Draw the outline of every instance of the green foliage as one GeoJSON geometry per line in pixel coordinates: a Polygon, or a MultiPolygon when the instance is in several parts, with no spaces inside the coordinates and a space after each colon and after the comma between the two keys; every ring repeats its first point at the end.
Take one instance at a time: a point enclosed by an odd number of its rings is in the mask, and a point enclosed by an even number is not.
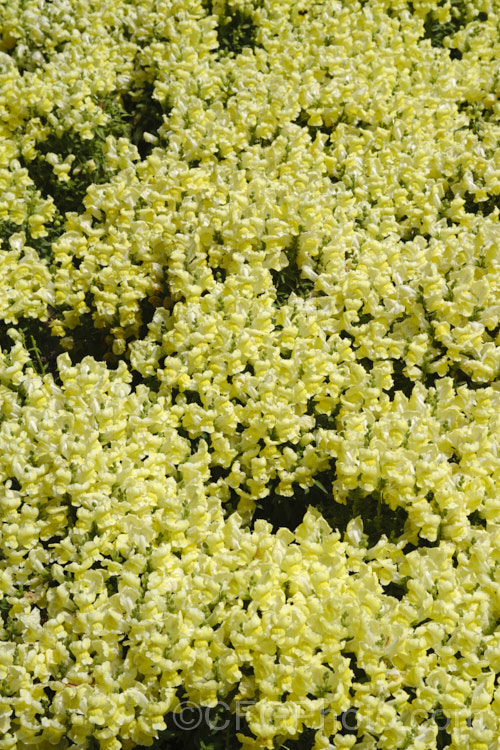
{"type": "Polygon", "coordinates": [[[484,216],[488,216],[496,210],[500,211],[500,194],[489,196],[485,201],[476,201],[474,193],[465,192],[463,196],[465,201],[464,210],[470,213],[478,213],[484,216]]]}
{"type": "MultiPolygon", "coordinates": [[[[219,51],[226,54],[240,54],[245,47],[256,47],[257,26],[253,20],[252,16],[237,8],[233,8],[226,2],[222,10],[218,15],[218,20],[217,31],[219,46],[219,51]]],[[[206,5],[208,13],[213,14],[213,3],[210,2],[206,5]]]]}
{"type": "Polygon", "coordinates": [[[338,503],[334,498],[332,488],[336,476],[334,463],[329,468],[315,475],[311,486],[304,488],[297,483],[293,485],[294,494],[292,498],[280,496],[277,492],[278,479],[273,482],[270,496],[257,502],[257,507],[253,517],[253,524],[259,517],[271,522],[274,532],[282,526],[294,530],[300,525],[310,504],[318,510],[333,529],[344,535],[350,520],[361,516],[364,532],[367,536],[369,546],[374,546],[384,533],[392,543],[397,541],[403,533],[408,514],[401,506],[392,510],[383,499],[383,489],[367,494],[358,488],[350,492],[345,504],[338,503]]]}
{"type": "MultiPolygon", "coordinates": [[[[121,359],[128,362],[128,353],[127,349],[122,355],[113,354],[112,347],[114,338],[110,331],[108,326],[96,328],[92,311],[80,315],[78,325],[69,332],[68,338],[69,342],[66,348],[74,365],[87,356],[91,356],[98,361],[105,361],[109,369],[116,369],[121,359]]],[[[156,308],[145,298],[140,302],[137,318],[138,333],[129,336],[128,341],[144,339],[147,335],[148,325],[152,320],[156,308]]],[[[133,387],[141,382],[146,384],[150,390],[158,392],[161,383],[156,376],[142,379],[138,372],[134,370],[133,377],[133,387]]],[[[87,292],[85,296],[85,302],[89,310],[95,310],[95,305],[91,293],[87,292]]],[[[64,307],[54,312],[54,317],[59,317],[63,313],[64,307]]]]}
{"type": "Polygon", "coordinates": [[[437,726],[437,730],[436,744],[437,750],[443,750],[450,747],[451,739],[451,735],[447,730],[450,723],[450,719],[446,717],[446,716],[440,704],[433,712],[433,719],[437,726]]]}
{"type": "MultiPolygon", "coordinates": [[[[51,372],[58,381],[57,356],[63,351],[58,338],[51,335],[50,323],[41,321],[35,318],[20,318],[15,326],[20,333],[25,347],[30,355],[31,365],[36,372],[41,375],[51,372]]],[[[0,348],[8,350],[13,346],[13,342],[7,331],[14,325],[0,320],[0,348]]]]}
{"type": "MultiPolygon", "coordinates": [[[[328,521],[333,520],[332,506],[336,506],[331,492],[332,484],[335,478],[335,467],[333,463],[329,468],[319,473],[314,477],[313,484],[308,487],[301,487],[297,482],[293,486],[294,493],[292,498],[279,495],[277,489],[280,479],[275,479],[270,486],[270,495],[261,500],[257,501],[256,509],[253,516],[253,523],[259,519],[264,519],[272,524],[274,532],[281,527],[285,527],[294,530],[300,525],[309,505],[316,507],[328,521]],[[331,518],[326,518],[328,513],[331,518]]],[[[346,506],[339,506],[335,508],[336,514],[334,528],[341,527],[344,531],[348,521],[341,509],[346,506]]]]}
{"type": "MultiPolygon", "coordinates": [[[[432,11],[427,15],[424,25],[424,38],[429,39],[433,47],[444,47],[444,39],[448,36],[452,36],[467,24],[470,19],[468,13],[466,4],[464,0],[451,0],[450,20],[444,23],[440,22],[432,11]]],[[[445,0],[441,0],[439,6],[445,6],[445,0]]]]}
{"type": "Polygon", "coordinates": [[[2,597],[0,600],[0,616],[3,622],[3,626],[6,627],[8,621],[9,615],[12,605],[8,601],[6,597],[2,597]]]}
{"type": "Polygon", "coordinates": [[[38,145],[38,153],[32,161],[21,160],[34,184],[44,197],[52,197],[61,215],[71,211],[79,212],[82,208],[82,203],[89,185],[102,183],[108,180],[110,171],[106,164],[104,149],[107,136],[112,135],[117,138],[127,136],[129,132],[126,113],[122,107],[112,97],[99,100],[99,104],[110,118],[107,124],[94,130],[92,139],[84,139],[74,131],[66,131],[61,135],[52,134],[42,143],[38,145]],[[50,153],[56,153],[62,161],[71,156],[75,157],[71,165],[68,181],[62,181],[58,179],[46,157],[50,153]]]}
{"type": "Polygon", "coordinates": [[[158,130],[163,124],[163,115],[169,115],[170,109],[168,102],[161,103],[153,97],[154,84],[151,80],[146,82],[141,86],[133,87],[122,96],[124,119],[128,127],[128,136],[133,144],[137,147],[140,156],[144,160],[151,152],[154,146],[143,138],[145,133],[156,135],[158,130]]]}
{"type": "Polygon", "coordinates": [[[52,245],[64,231],[64,221],[59,211],[56,209],[54,217],[50,223],[45,224],[45,228],[47,235],[43,237],[33,238],[30,232],[29,225],[27,221],[19,225],[13,222],[7,220],[0,223],[0,240],[4,250],[9,248],[9,240],[12,235],[18,232],[24,231],[26,235],[26,245],[35,249],[40,258],[47,260],[50,263],[53,257],[52,250],[52,245]]]}
{"type": "Polygon", "coordinates": [[[358,488],[349,493],[347,502],[348,520],[360,516],[363,521],[363,528],[368,538],[368,546],[374,546],[385,533],[390,542],[396,542],[404,532],[404,528],[408,515],[404,508],[398,507],[394,510],[383,500],[383,488],[368,495],[366,495],[358,488]]]}
{"type": "Polygon", "coordinates": [[[486,528],[487,523],[485,518],[481,515],[480,511],[476,510],[469,515],[469,521],[471,525],[478,526],[484,528],[486,528]]]}
{"type": "Polygon", "coordinates": [[[330,126],[322,124],[318,126],[309,125],[308,122],[310,115],[306,110],[301,109],[300,113],[293,122],[301,127],[307,128],[310,138],[314,141],[318,132],[320,132],[329,135],[333,132],[336,126],[340,122],[346,122],[347,118],[343,115],[341,115],[336,123],[330,126]]]}
{"type": "Polygon", "coordinates": [[[33,239],[27,226],[23,226],[26,232],[29,243],[37,252],[40,258],[45,259],[50,262],[53,258],[52,245],[65,231],[64,220],[57,208],[54,217],[50,223],[45,225],[45,229],[48,235],[33,239]]]}
{"type": "Polygon", "coordinates": [[[8,243],[11,236],[22,229],[24,229],[24,225],[20,225],[8,220],[0,221],[0,239],[1,245],[4,250],[8,248],[8,243]]]}
{"type": "Polygon", "coordinates": [[[458,130],[469,129],[481,140],[483,136],[484,124],[491,121],[498,125],[499,120],[498,116],[493,109],[486,108],[482,102],[475,102],[463,101],[458,104],[457,108],[459,112],[465,112],[469,117],[469,123],[458,130]]]}
{"type": "Polygon", "coordinates": [[[88,312],[80,317],[79,325],[75,329],[71,330],[69,338],[71,342],[69,346],[68,351],[73,364],[79,362],[86,356],[91,356],[97,361],[106,361],[112,370],[117,364],[117,358],[111,353],[112,339],[107,329],[95,329],[92,313],[88,312]]]}
{"type": "Polygon", "coordinates": [[[407,398],[410,398],[415,382],[405,375],[403,371],[407,363],[402,359],[399,358],[390,360],[393,366],[392,385],[390,389],[386,392],[392,400],[393,399],[397,391],[401,391],[407,398]]]}
{"type": "Polygon", "coordinates": [[[279,306],[286,303],[291,293],[293,292],[302,297],[306,298],[314,287],[314,282],[301,276],[301,271],[297,263],[297,258],[299,247],[299,236],[294,236],[290,244],[284,251],[288,258],[288,265],[280,271],[270,270],[276,290],[276,299],[279,306]]]}
{"type": "MultiPolygon", "coordinates": [[[[249,734],[245,719],[237,716],[230,707],[234,692],[214,707],[198,707],[187,700],[185,709],[179,714],[170,713],[165,716],[167,728],[160,733],[153,746],[153,750],[239,750],[241,746],[236,737],[237,733],[249,734]]],[[[147,750],[139,746],[136,750],[147,750]]]]}

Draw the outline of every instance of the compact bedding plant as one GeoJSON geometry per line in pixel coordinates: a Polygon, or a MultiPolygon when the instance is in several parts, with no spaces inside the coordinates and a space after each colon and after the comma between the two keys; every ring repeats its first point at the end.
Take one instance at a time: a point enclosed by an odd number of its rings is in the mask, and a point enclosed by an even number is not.
{"type": "Polygon", "coordinates": [[[296,0],[99,0],[0,0],[0,626],[0,750],[158,747],[366,749],[497,748],[500,731],[500,235],[499,0],[296,0]],[[231,725],[224,731],[207,718],[210,711],[231,725]]]}

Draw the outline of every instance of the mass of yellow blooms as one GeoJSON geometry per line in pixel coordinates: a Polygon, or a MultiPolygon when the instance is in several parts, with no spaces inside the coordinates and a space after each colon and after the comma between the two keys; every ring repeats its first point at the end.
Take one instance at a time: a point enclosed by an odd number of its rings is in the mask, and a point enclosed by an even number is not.
{"type": "Polygon", "coordinates": [[[243,711],[247,729],[237,735],[242,748],[278,748],[311,729],[313,750],[497,749],[500,724],[500,0],[71,0],[0,0],[0,750],[127,750],[153,742],[186,700],[199,707],[214,707],[222,700],[243,711]],[[358,512],[338,530],[311,504],[297,527],[274,525],[261,516],[277,502],[291,506],[330,470],[326,507],[383,506],[407,519],[397,534],[388,528],[374,541],[358,512]],[[59,352],[53,367],[31,333],[34,323],[59,352]]]}

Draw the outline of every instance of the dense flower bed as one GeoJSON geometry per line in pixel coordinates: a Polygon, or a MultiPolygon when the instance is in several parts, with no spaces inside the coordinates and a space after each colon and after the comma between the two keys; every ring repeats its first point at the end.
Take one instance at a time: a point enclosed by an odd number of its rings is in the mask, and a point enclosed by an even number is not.
{"type": "Polygon", "coordinates": [[[237,744],[247,748],[291,746],[306,735],[314,748],[493,750],[500,734],[500,241],[499,4],[497,0],[338,0],[88,1],[0,0],[0,750],[94,748],[118,750],[149,744],[178,716],[185,699],[202,708],[224,703],[243,714],[237,744]]]}

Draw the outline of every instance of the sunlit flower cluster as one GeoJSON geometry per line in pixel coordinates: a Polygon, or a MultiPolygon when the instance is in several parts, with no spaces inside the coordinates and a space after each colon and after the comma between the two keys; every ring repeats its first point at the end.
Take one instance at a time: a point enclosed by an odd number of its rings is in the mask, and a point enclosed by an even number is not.
{"type": "Polygon", "coordinates": [[[313,729],[315,750],[429,748],[492,750],[500,733],[500,449],[500,132],[498,0],[380,0],[306,3],[301,0],[141,0],[137,2],[0,1],[0,750],[93,748],[127,750],[153,741],[186,699],[206,708],[225,700],[244,712],[245,730],[237,736],[243,748],[275,748],[313,729]],[[297,525],[274,524],[276,507],[292,509],[321,490],[321,509],[305,504],[297,525]]]}

